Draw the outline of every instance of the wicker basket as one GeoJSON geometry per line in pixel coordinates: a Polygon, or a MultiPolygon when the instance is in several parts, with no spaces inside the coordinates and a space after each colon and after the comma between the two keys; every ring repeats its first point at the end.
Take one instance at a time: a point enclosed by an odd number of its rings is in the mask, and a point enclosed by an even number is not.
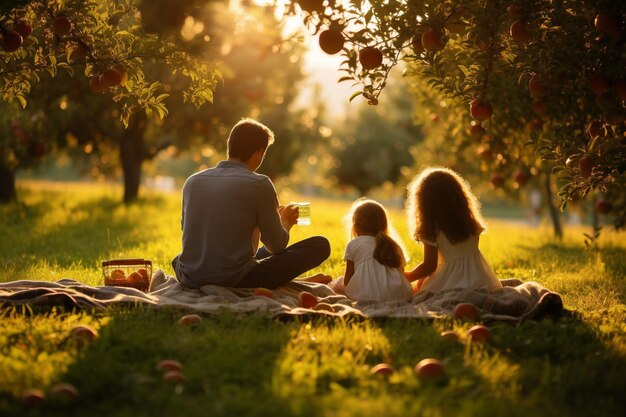
{"type": "Polygon", "coordinates": [[[152,272],[152,261],[138,258],[132,259],[115,259],[102,262],[104,281],[105,286],[113,286],[132,287],[145,292],[149,289],[152,272]]]}

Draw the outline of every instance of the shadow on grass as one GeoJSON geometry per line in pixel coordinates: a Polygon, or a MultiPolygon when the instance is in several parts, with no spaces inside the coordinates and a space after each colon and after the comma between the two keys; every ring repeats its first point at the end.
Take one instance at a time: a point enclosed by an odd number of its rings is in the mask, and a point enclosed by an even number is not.
{"type": "Polygon", "coordinates": [[[392,346],[393,355],[404,359],[402,365],[414,366],[419,360],[429,357],[437,358],[446,365],[447,382],[436,387],[426,384],[416,395],[428,395],[420,411],[438,415],[472,415],[487,416],[496,415],[519,416],[537,415],[548,416],[607,416],[626,415],[626,400],[623,389],[623,377],[626,373],[626,352],[619,350],[620,343],[623,349],[624,335],[618,318],[612,320],[614,334],[600,334],[600,323],[595,327],[574,313],[557,320],[525,321],[518,325],[500,322],[490,326],[494,341],[488,345],[449,342],[439,336],[439,329],[462,323],[441,321],[429,323],[410,320],[388,320],[381,327],[392,346]],[[619,343],[612,343],[614,337],[621,338],[619,343]],[[412,357],[414,362],[405,362],[412,357]]]}
{"type": "MultiPolygon", "coordinates": [[[[43,261],[66,268],[82,264],[83,266],[99,268],[101,261],[121,253],[127,252],[144,243],[150,238],[148,234],[142,234],[137,225],[137,215],[114,215],[114,212],[124,206],[120,201],[112,197],[101,197],[70,206],[51,198],[34,204],[15,206],[11,209],[5,209],[7,215],[5,227],[12,227],[21,238],[5,248],[3,257],[18,274],[31,266],[34,262],[43,261]],[[43,232],[40,223],[50,211],[65,212],[66,221],[43,232]]],[[[135,204],[139,207],[150,205],[158,205],[164,201],[161,197],[155,196],[149,200],[141,200],[135,204]]]]}
{"type": "Polygon", "coordinates": [[[602,282],[603,285],[609,284],[618,295],[621,303],[626,304],[626,282],[623,278],[626,274],[626,249],[617,246],[609,245],[603,247],[598,251],[588,250],[580,246],[547,243],[538,247],[532,246],[518,246],[525,254],[512,260],[512,263],[520,267],[531,269],[540,267],[547,268],[543,272],[548,273],[552,271],[579,273],[584,270],[599,271],[603,270],[608,282],[602,282]]]}
{"type": "MultiPolygon", "coordinates": [[[[66,372],[65,379],[80,388],[81,395],[78,401],[49,410],[47,415],[100,416],[143,415],[174,416],[220,416],[291,415],[290,405],[275,397],[272,391],[272,377],[278,357],[290,337],[290,328],[273,320],[256,316],[240,317],[228,314],[207,317],[193,328],[177,325],[177,319],[184,313],[172,311],[147,311],[137,310],[115,312],[109,324],[100,329],[100,336],[66,372]],[[163,380],[164,372],[154,367],[162,359],[174,359],[182,362],[184,373],[188,380],[186,384],[177,384],[163,380]]],[[[318,414],[312,408],[310,414],[318,414]]]]}

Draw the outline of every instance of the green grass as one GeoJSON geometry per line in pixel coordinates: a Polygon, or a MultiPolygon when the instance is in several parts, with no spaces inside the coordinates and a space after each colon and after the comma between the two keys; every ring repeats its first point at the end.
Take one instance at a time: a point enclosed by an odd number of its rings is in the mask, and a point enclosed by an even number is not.
{"type": "MultiPolygon", "coordinates": [[[[463,334],[472,324],[456,321],[329,319],[278,321],[262,316],[224,314],[207,317],[194,329],[175,324],[183,312],[174,310],[119,309],[109,312],[32,311],[18,308],[0,310],[0,416],[50,415],[55,416],[197,415],[338,416],[449,416],[537,415],[556,416],[626,416],[626,398],[623,383],[626,368],[626,234],[604,231],[596,250],[585,250],[581,229],[567,229],[563,243],[554,242],[548,229],[533,229],[489,219],[489,230],[480,241],[483,252],[499,276],[537,281],[562,295],[568,314],[560,319],[518,324],[489,323],[495,340],[487,346],[444,342],[438,334],[452,328],[463,334]],[[39,411],[25,407],[18,397],[31,386],[47,391],[57,382],[70,382],[80,389],[81,396],[73,402],[50,398],[39,411]],[[446,365],[447,379],[441,383],[426,383],[414,377],[413,366],[424,357],[437,357],[446,365]],[[164,382],[154,365],[164,357],[182,360],[188,383],[179,386],[164,382]],[[100,336],[94,343],[82,344],[70,337],[70,329],[79,322],[98,328],[100,336]],[[372,377],[370,367],[389,360],[397,371],[389,378],[372,377]]],[[[128,208],[118,203],[122,191],[116,186],[22,182],[20,188],[21,203],[0,209],[0,282],[22,279],[55,280],[68,277],[97,286],[102,283],[100,261],[116,257],[146,257],[171,274],[170,260],[180,249],[180,194],[144,193],[141,202],[128,208]]],[[[347,239],[342,218],[350,203],[311,198],[313,226],[294,228],[293,240],[316,234],[326,235],[333,244],[331,258],[317,270],[337,276],[343,272],[342,256],[347,239]]],[[[402,211],[390,212],[401,236],[408,236],[402,211]]],[[[418,246],[406,239],[414,264],[422,257],[418,246]]],[[[284,194],[282,201],[299,200],[298,196],[284,194]]]]}

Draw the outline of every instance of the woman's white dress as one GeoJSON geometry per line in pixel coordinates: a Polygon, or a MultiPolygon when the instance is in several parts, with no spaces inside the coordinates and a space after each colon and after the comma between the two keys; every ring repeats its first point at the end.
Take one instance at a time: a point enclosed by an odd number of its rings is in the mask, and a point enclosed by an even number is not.
{"type": "Polygon", "coordinates": [[[490,291],[503,287],[490,266],[485,259],[479,249],[479,235],[472,235],[463,242],[452,244],[443,233],[439,232],[436,242],[424,242],[438,248],[438,264],[435,272],[425,279],[419,291],[439,292],[444,290],[460,288],[474,290],[482,289],[490,291]]]}
{"type": "Polygon", "coordinates": [[[412,288],[401,269],[387,267],[375,260],[373,255],[376,244],[376,238],[372,236],[359,236],[349,242],[346,248],[344,259],[354,262],[354,273],[345,289],[346,296],[355,301],[406,301],[412,298],[412,288]]]}

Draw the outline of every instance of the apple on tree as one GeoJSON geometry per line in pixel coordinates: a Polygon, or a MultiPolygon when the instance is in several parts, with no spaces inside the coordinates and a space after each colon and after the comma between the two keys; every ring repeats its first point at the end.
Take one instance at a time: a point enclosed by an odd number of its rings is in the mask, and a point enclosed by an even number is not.
{"type": "Polygon", "coordinates": [[[374,69],[378,67],[382,64],[383,58],[382,52],[378,48],[372,47],[365,47],[359,51],[358,57],[361,64],[365,70],[369,70],[374,69]]]}
{"type": "Polygon", "coordinates": [[[330,55],[336,54],[342,50],[345,40],[344,36],[340,31],[333,29],[327,29],[320,33],[319,38],[319,44],[321,49],[326,53],[330,55]]]}

